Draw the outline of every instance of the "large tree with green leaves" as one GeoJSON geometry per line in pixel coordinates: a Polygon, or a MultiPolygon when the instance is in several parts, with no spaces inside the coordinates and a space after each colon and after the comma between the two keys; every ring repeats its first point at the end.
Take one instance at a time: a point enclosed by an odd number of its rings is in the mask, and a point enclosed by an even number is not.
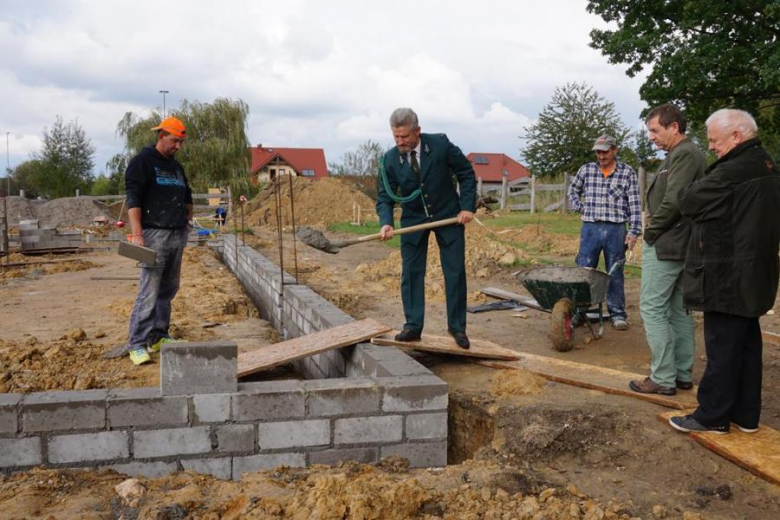
{"type": "Polygon", "coordinates": [[[549,104],[544,108],[535,122],[525,128],[526,147],[520,153],[533,174],[540,177],[553,176],[564,173],[574,174],[582,164],[595,161],[595,156],[591,150],[595,139],[602,134],[609,134],[616,138],[619,145],[628,144],[629,131],[622,122],[614,104],[604,99],[591,87],[584,83],[569,83],[564,86],[556,88],[549,104]]]}
{"type": "Polygon", "coordinates": [[[675,102],[685,108],[689,119],[702,123],[713,110],[725,107],[737,107],[756,115],[763,135],[777,151],[780,133],[780,2],[776,0],[590,0],[586,8],[617,28],[591,30],[591,46],[600,50],[613,63],[629,64],[627,74],[632,77],[648,66],[653,67],[639,93],[650,107],[666,102],[675,102]]]}
{"type": "Polygon", "coordinates": [[[374,176],[378,173],[379,163],[385,151],[381,144],[372,140],[368,140],[359,145],[356,150],[345,152],[339,163],[331,163],[329,166],[330,174],[335,175],[366,176],[374,176]]]}
{"type": "MultiPolygon", "coordinates": [[[[223,187],[230,186],[238,193],[252,191],[249,179],[249,143],[246,133],[249,108],[245,101],[218,98],[211,103],[206,103],[183,101],[180,107],[169,114],[181,119],[187,128],[187,139],[176,157],[184,167],[193,189],[197,191],[204,191],[209,187],[223,187]]],[[[124,153],[112,158],[107,164],[107,168],[111,171],[121,168],[144,147],[155,143],[156,135],[152,130],[163,118],[161,113],[153,112],[144,118],[128,111],[118,124],[117,133],[126,140],[124,153]]]]}
{"type": "Polygon", "coordinates": [[[40,194],[51,198],[75,196],[77,189],[84,193],[88,192],[93,180],[93,173],[95,149],[76,120],[65,124],[59,115],[51,129],[45,128],[43,132],[43,149],[32,156],[38,161],[30,171],[28,181],[31,187],[40,194]]]}

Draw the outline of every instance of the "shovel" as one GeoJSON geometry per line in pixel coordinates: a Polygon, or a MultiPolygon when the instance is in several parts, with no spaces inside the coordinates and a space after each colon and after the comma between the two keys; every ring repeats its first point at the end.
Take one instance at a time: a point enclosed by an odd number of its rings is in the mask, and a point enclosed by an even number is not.
{"type": "MultiPolygon", "coordinates": [[[[330,241],[319,231],[304,225],[296,230],[296,236],[304,243],[316,249],[329,253],[334,254],[338,253],[341,248],[356,244],[380,239],[381,234],[379,233],[343,240],[330,241]]],[[[458,223],[458,217],[453,217],[447,219],[401,228],[394,230],[394,235],[402,235],[424,230],[436,228],[458,223]]]]}

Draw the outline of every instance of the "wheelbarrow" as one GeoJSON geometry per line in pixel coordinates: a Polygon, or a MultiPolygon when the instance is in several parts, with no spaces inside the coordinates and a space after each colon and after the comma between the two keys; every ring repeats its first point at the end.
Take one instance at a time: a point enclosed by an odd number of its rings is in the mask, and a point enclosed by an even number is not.
{"type": "Polygon", "coordinates": [[[520,282],[544,309],[551,311],[550,334],[553,350],[564,352],[573,349],[574,329],[572,318],[576,315],[586,325],[593,339],[599,339],[603,333],[603,306],[610,277],[625,261],[614,263],[609,273],[592,268],[578,267],[546,267],[529,270],[518,274],[520,282]],[[599,327],[596,331],[587,316],[587,311],[597,305],[598,307],[599,327]]]}

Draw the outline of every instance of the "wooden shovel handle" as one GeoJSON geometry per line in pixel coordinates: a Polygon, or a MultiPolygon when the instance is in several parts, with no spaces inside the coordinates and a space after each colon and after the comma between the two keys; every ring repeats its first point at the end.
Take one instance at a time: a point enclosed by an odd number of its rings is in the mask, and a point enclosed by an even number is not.
{"type": "MultiPolygon", "coordinates": [[[[452,217],[450,218],[401,228],[394,230],[394,235],[402,235],[424,230],[441,227],[448,225],[456,224],[458,221],[458,217],[452,217]]],[[[379,232],[375,234],[367,235],[357,238],[357,243],[380,239],[381,235],[379,232]]]]}

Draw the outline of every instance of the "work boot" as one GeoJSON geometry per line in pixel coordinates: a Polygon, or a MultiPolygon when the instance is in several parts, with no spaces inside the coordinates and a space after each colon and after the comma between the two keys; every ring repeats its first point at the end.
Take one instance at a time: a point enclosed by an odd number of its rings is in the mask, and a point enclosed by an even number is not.
{"type": "Polygon", "coordinates": [[[421,333],[408,329],[404,328],[404,329],[394,337],[396,341],[404,342],[419,341],[421,338],[421,333]]]}
{"type": "Polygon", "coordinates": [[[649,376],[643,380],[634,380],[629,383],[629,388],[633,391],[640,393],[665,395],[669,396],[676,395],[676,389],[673,387],[666,387],[655,383],[649,376]]]}
{"type": "Polygon", "coordinates": [[[682,390],[690,390],[692,389],[694,385],[692,381],[684,381],[677,379],[676,382],[676,388],[682,390]]]}
{"type": "Polygon", "coordinates": [[[464,349],[470,349],[470,342],[465,332],[457,332],[449,331],[450,334],[454,339],[457,346],[464,349]]]}

